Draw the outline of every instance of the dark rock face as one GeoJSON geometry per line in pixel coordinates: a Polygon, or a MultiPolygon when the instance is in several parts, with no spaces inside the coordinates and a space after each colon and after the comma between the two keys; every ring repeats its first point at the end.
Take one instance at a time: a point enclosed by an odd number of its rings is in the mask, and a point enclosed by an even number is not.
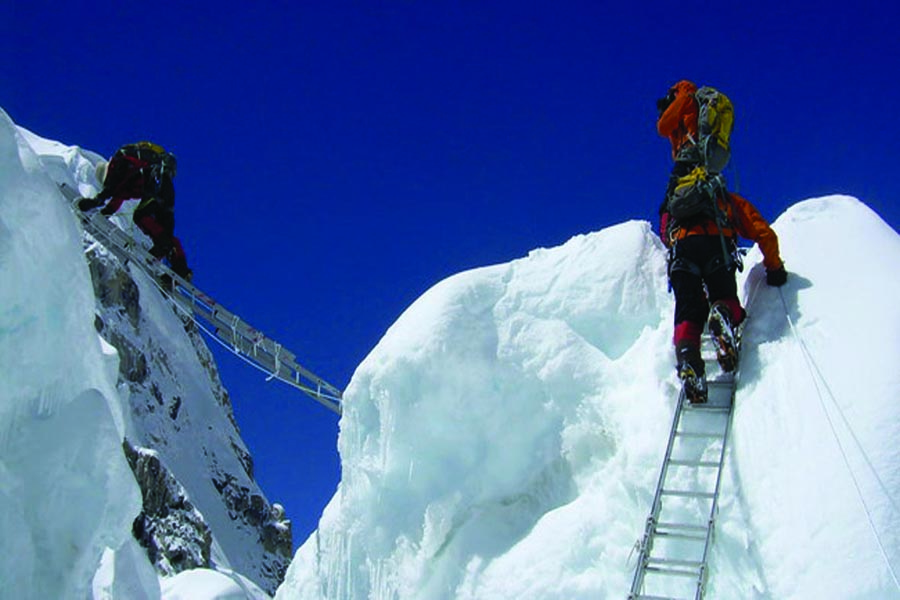
{"type": "Polygon", "coordinates": [[[270,504],[253,478],[253,460],[239,434],[229,395],[220,382],[217,366],[196,325],[182,312],[177,311],[145,275],[123,264],[87,235],[85,242],[97,303],[96,330],[119,352],[118,387],[126,401],[129,440],[122,446],[142,491],[144,508],[134,521],[133,532],[160,573],[170,575],[195,567],[215,568],[216,556],[210,549],[217,546],[232,567],[272,595],[282,581],[292,555],[291,525],[280,505],[270,504]]]}
{"type": "Polygon", "coordinates": [[[164,466],[154,452],[144,448],[135,448],[126,439],[123,443],[124,452],[142,492],[143,509],[133,523],[133,535],[147,551],[149,558],[159,572],[166,575],[174,575],[182,571],[200,567],[209,568],[212,533],[202,516],[190,502],[184,489],[164,466]]]}
{"type": "Polygon", "coordinates": [[[269,505],[265,498],[250,489],[237,483],[233,478],[226,477],[221,479],[213,478],[212,483],[224,499],[231,519],[244,522],[254,529],[259,531],[259,540],[265,550],[274,557],[281,557],[282,560],[273,559],[264,565],[265,573],[281,582],[289,565],[292,551],[292,533],[290,520],[285,518],[284,509],[278,504],[269,505]]]}

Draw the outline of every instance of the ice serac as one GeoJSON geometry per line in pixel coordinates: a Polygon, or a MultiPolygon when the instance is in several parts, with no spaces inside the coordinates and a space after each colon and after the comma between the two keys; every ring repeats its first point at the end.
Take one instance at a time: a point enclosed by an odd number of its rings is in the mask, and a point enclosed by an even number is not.
{"type": "MultiPolygon", "coordinates": [[[[282,508],[269,502],[253,478],[253,461],[234,422],[230,400],[220,381],[214,361],[196,326],[171,303],[142,271],[120,261],[82,230],[57,185],[64,182],[86,195],[95,193],[94,168],[99,155],[44,139],[12,124],[0,111],[0,368],[0,530],[4,552],[0,553],[0,577],[4,590],[23,598],[149,598],[189,596],[194,582],[217,573],[255,599],[275,592],[291,557],[291,530],[282,508]],[[163,584],[146,575],[155,569],[163,584]]],[[[126,228],[132,226],[125,210],[113,218],[126,228]]],[[[149,242],[134,230],[139,243],[149,242]]]]}
{"type": "MultiPolygon", "coordinates": [[[[344,395],[340,440],[343,479],[313,535],[298,549],[277,600],[417,598],[467,600],[502,598],[529,600],[621,599],[628,594],[635,565],[632,548],[645,528],[678,392],[671,345],[673,298],[666,290],[665,251],[646,222],[630,222],[574,238],[560,247],[534,251],[526,258],[453,276],[430,289],[401,316],[356,371],[344,395]]],[[[748,309],[732,439],[727,455],[707,588],[707,598],[887,598],[900,596],[900,446],[900,370],[893,367],[900,355],[900,278],[900,237],[863,203],[843,195],[799,202],[774,222],[790,277],[784,288],[768,288],[758,249],[751,249],[737,284],[748,309]]]]}
{"type": "MultiPolygon", "coordinates": [[[[429,290],[400,317],[356,372],[346,392],[340,441],[343,479],[315,534],[299,551],[277,598],[461,598],[516,597],[505,585],[513,580],[534,598],[572,598],[596,570],[590,553],[600,549],[624,563],[646,509],[633,490],[652,479],[665,424],[659,420],[641,421],[647,410],[666,414],[670,371],[668,299],[665,280],[665,253],[647,223],[634,221],[575,238],[558,248],[537,250],[519,261],[458,274],[429,290]]],[[[627,589],[625,570],[598,572],[600,587],[627,589]]]]}
{"type": "Polygon", "coordinates": [[[129,538],[131,522],[140,506],[140,493],[120,448],[125,420],[107,367],[110,355],[93,328],[94,299],[88,271],[82,258],[80,236],[67,207],[60,200],[39,159],[6,114],[0,111],[0,352],[0,579],[4,593],[23,598],[85,598],[90,594],[92,577],[106,548],[120,548],[129,538]]]}

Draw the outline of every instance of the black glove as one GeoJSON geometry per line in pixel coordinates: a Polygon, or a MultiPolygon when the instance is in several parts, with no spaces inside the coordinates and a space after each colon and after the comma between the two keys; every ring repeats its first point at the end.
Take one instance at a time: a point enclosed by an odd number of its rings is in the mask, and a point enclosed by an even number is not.
{"type": "Polygon", "coordinates": [[[769,286],[779,287],[785,284],[787,280],[787,273],[783,265],[776,269],[766,270],[766,281],[769,286]]]}
{"type": "Polygon", "coordinates": [[[82,211],[87,211],[95,208],[103,204],[103,200],[98,200],[95,198],[82,198],[77,202],[78,208],[82,211]]]}
{"type": "Polygon", "coordinates": [[[116,212],[112,207],[111,209],[111,204],[109,204],[102,209],[101,209],[100,213],[105,216],[109,216],[115,213],[116,212]]]}

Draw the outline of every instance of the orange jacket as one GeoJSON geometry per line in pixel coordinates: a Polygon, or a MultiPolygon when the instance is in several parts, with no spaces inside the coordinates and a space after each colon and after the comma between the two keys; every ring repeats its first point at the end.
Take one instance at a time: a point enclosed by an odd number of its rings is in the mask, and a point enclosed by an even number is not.
{"type": "Polygon", "coordinates": [[[693,145],[698,133],[698,105],[694,95],[698,87],[690,81],[682,80],[677,83],[669,90],[674,93],[675,97],[671,104],[663,111],[657,122],[657,128],[660,135],[669,139],[672,146],[672,157],[676,158],[680,150],[688,144],[693,145]]]}
{"type": "MultiPolygon", "coordinates": [[[[730,226],[722,228],[721,232],[727,239],[737,235],[750,240],[758,244],[763,255],[763,264],[767,270],[776,270],[783,266],[777,235],[755,207],[747,200],[734,192],[726,192],[732,201],[726,202],[720,198],[718,202],[720,209],[725,211],[730,226]]],[[[719,235],[720,229],[714,220],[708,219],[688,227],[674,226],[666,242],[669,246],[676,241],[692,235],[719,235]]],[[[669,216],[666,212],[663,217],[663,228],[667,223],[669,216]]]]}

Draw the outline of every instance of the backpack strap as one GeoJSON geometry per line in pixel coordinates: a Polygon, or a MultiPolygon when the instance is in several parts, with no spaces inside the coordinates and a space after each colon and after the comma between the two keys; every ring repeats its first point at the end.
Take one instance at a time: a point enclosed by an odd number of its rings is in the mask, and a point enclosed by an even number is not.
{"type": "Polygon", "coordinates": [[[719,209],[718,200],[715,204],[716,208],[716,222],[724,258],[726,265],[734,264],[738,272],[743,272],[743,262],[741,254],[737,250],[737,236],[736,229],[728,214],[734,214],[735,208],[731,196],[726,187],[724,179],[721,174],[716,174],[711,180],[716,198],[721,198],[726,205],[724,210],[719,209]],[[725,228],[730,228],[733,233],[731,239],[733,251],[729,252],[724,233],[723,232],[725,228]],[[730,213],[727,208],[731,208],[730,213]]]}

